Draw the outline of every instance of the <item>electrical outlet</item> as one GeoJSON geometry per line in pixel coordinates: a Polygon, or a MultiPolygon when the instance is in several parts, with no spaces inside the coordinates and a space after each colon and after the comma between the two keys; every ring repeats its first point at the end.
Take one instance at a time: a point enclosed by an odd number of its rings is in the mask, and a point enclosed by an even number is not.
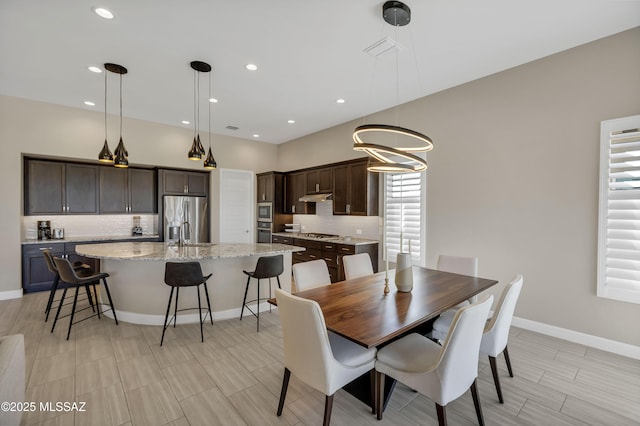
{"type": "Polygon", "coordinates": [[[305,225],[301,225],[301,229],[302,231],[306,230],[306,226],[305,225]]]}
{"type": "Polygon", "coordinates": [[[356,229],[355,231],[356,235],[362,235],[362,230],[360,229],[356,229]]]}

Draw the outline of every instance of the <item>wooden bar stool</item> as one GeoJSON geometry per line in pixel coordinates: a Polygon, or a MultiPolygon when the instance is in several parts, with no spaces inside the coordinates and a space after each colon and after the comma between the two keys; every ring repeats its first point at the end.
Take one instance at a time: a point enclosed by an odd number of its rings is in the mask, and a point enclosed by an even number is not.
{"type": "MultiPolygon", "coordinates": [[[[104,288],[108,298],[111,311],[113,312],[114,320],[118,324],[116,313],[109,290],[106,279],[110,275],[106,273],[96,273],[90,276],[82,277],[77,275],[68,259],[56,257],[54,262],[62,281],[70,285],[76,287],[70,318],[68,331],[66,340],[69,339],[71,327],[74,324],[74,317],[76,313],[79,287],[84,286],[92,285],[95,293],[95,284],[99,284],[102,279],[104,288]]],[[[68,288],[64,288],[51,331],[53,332],[60,314],[61,308],[64,302],[68,288]]],[[[101,305],[98,301],[96,292],[96,301],[97,313],[84,318],[75,322],[76,323],[86,320],[96,315],[100,318],[101,310],[101,305]]],[[[79,309],[78,312],[88,308],[79,309]]]]}
{"type": "Polygon", "coordinates": [[[259,316],[260,312],[259,305],[261,300],[266,300],[269,298],[260,298],[260,280],[267,278],[269,279],[269,297],[271,297],[271,278],[275,277],[277,280],[278,288],[282,288],[278,277],[284,272],[283,259],[283,255],[260,257],[257,262],[255,270],[250,272],[246,271],[242,272],[248,276],[242,305],[240,320],[242,320],[243,314],[245,307],[257,318],[257,330],[259,333],[259,316]],[[246,300],[251,277],[257,279],[257,298],[249,301],[246,300]],[[248,304],[249,303],[256,302],[256,312],[254,312],[248,304]]]}
{"type": "Polygon", "coordinates": [[[160,346],[162,346],[166,329],[171,322],[168,318],[174,291],[176,289],[176,295],[173,319],[174,329],[176,325],[178,311],[195,310],[199,311],[201,337],[202,342],[204,341],[203,332],[203,324],[206,317],[202,318],[202,312],[200,292],[200,285],[204,285],[205,292],[208,309],[208,314],[213,325],[209,295],[206,282],[212,275],[203,276],[200,264],[199,262],[167,262],[165,265],[165,272],[164,283],[172,287],[166,312],[160,346]],[[180,287],[190,287],[197,286],[198,304],[198,308],[190,308],[178,309],[178,305],[179,291],[180,287]]]}

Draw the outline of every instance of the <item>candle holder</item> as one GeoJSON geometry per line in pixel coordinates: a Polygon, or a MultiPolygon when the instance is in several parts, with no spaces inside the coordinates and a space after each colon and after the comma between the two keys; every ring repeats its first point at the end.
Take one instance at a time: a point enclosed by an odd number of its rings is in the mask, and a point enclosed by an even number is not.
{"type": "Polygon", "coordinates": [[[398,253],[397,257],[395,279],[396,286],[399,292],[410,292],[413,287],[413,281],[412,264],[411,257],[410,253],[398,253]]]}
{"type": "Polygon", "coordinates": [[[390,291],[389,286],[389,282],[388,278],[385,278],[384,283],[385,283],[383,292],[384,292],[385,297],[390,291]]]}

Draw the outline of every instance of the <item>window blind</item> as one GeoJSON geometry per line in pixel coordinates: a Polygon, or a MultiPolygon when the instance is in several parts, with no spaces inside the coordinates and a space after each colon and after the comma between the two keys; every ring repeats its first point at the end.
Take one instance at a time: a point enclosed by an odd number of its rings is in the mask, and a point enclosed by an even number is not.
{"type": "Polygon", "coordinates": [[[410,247],[414,265],[420,265],[423,248],[421,235],[422,229],[422,193],[423,179],[421,173],[404,173],[392,174],[385,174],[385,216],[384,214],[386,256],[390,262],[395,262],[397,255],[400,251],[408,252],[410,247]],[[402,237],[402,248],[400,245],[402,237]]]}
{"type": "Polygon", "coordinates": [[[604,121],[601,124],[600,193],[598,266],[598,278],[597,291],[599,296],[636,303],[640,303],[640,116],[604,121]]]}

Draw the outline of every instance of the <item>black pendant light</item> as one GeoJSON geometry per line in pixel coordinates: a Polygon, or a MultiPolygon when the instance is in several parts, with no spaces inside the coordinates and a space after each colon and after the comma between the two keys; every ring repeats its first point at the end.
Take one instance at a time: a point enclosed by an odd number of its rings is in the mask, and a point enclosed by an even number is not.
{"type": "Polygon", "coordinates": [[[204,162],[204,168],[212,170],[217,168],[217,163],[212,153],[211,144],[211,74],[209,74],[208,99],[208,137],[209,147],[207,155],[204,162]]]}
{"type": "Polygon", "coordinates": [[[200,101],[199,92],[199,88],[200,72],[211,72],[211,66],[207,63],[200,61],[192,61],[190,64],[191,68],[195,71],[194,76],[194,139],[190,150],[187,157],[191,160],[200,160],[206,154],[200,138],[199,131],[199,124],[200,110],[199,105],[200,101]]]}
{"type": "Polygon", "coordinates": [[[113,164],[114,160],[113,155],[109,148],[107,140],[108,139],[107,134],[107,73],[105,70],[105,74],[104,91],[105,91],[104,98],[104,117],[105,135],[105,139],[103,147],[99,154],[98,159],[100,162],[109,163],[113,164]]]}
{"type": "MultiPolygon", "coordinates": [[[[433,142],[429,137],[419,132],[396,125],[376,124],[365,124],[357,127],[353,132],[354,150],[366,152],[374,161],[369,163],[368,170],[375,172],[405,173],[410,172],[420,172],[427,169],[426,160],[414,153],[430,151],[433,147],[433,142]],[[370,143],[363,138],[367,135],[374,136],[384,142],[370,143]]],[[[398,27],[408,25],[411,19],[411,11],[407,5],[399,1],[388,1],[383,4],[383,17],[384,21],[395,27],[397,32],[398,27]]],[[[398,54],[396,49],[396,122],[397,120],[398,96],[398,54]]]]}
{"type": "Polygon", "coordinates": [[[109,71],[120,75],[120,135],[119,142],[114,152],[115,157],[114,160],[114,166],[120,168],[128,168],[128,152],[125,147],[122,136],[122,125],[123,121],[122,114],[122,75],[127,73],[128,71],[126,68],[120,65],[111,63],[105,63],[104,66],[109,71]]]}

